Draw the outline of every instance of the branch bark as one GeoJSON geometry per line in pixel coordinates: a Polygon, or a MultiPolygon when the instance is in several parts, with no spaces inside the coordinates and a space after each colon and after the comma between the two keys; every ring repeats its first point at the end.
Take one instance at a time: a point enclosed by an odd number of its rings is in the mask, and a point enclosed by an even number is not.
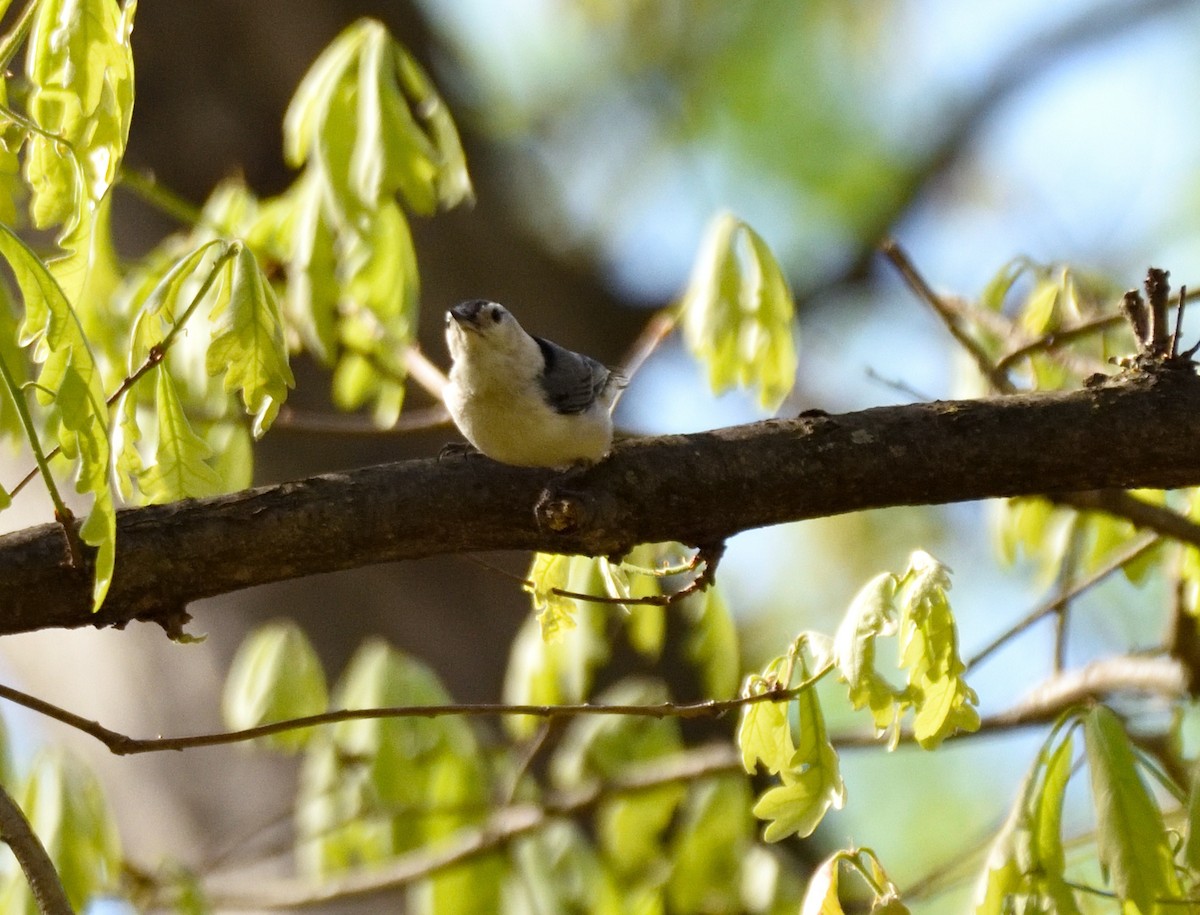
{"type": "Polygon", "coordinates": [[[58,874],[45,848],[32,829],[23,812],[6,790],[0,785],[0,840],[9,846],[17,860],[26,879],[38,911],[44,915],[73,915],[74,911],[69,901],[58,874]]]}
{"type": "Polygon", "coordinates": [[[1107,384],[1073,392],[884,407],[834,417],[816,413],[701,433],[632,440],[621,444],[610,458],[583,472],[565,474],[499,465],[482,458],[411,461],[334,474],[202,500],[125,510],[119,514],[116,571],[107,602],[98,614],[90,613],[90,554],[82,567],[69,567],[61,527],[48,524],[0,537],[0,635],[51,627],[122,626],[133,620],[154,621],[176,631],[193,600],[279,580],[431,555],[509,549],[604,555],[621,554],[639,543],[675,540],[694,545],[711,545],[745,529],[884,506],[943,503],[999,497],[1142,487],[1166,489],[1200,484],[1200,381],[1191,370],[1137,371],[1107,384]]]}

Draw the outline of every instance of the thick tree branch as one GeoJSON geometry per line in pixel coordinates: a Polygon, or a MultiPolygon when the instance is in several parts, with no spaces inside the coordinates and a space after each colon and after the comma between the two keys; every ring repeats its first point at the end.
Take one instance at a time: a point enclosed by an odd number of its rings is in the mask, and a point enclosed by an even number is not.
{"type": "Polygon", "coordinates": [[[134,619],[153,620],[177,630],[188,602],[259,584],[379,563],[450,553],[511,549],[618,555],[640,543],[675,540],[707,546],[748,528],[894,505],[933,504],[996,497],[1144,487],[1173,488],[1200,484],[1200,381],[1189,371],[1163,369],[1080,391],[878,408],[838,416],[810,415],[694,434],[623,442],[611,457],[585,472],[569,474],[502,466],[482,458],[413,461],[333,474],[209,499],[127,510],[119,514],[116,571],[107,602],[99,614],[90,613],[90,559],[80,568],[68,568],[62,528],[49,524],[0,537],[0,635],[51,627],[123,625],[134,619]]]}

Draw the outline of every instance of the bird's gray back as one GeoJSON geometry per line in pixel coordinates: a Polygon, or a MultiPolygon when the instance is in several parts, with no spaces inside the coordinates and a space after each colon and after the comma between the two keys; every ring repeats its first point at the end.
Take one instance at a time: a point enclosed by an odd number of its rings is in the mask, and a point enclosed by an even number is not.
{"type": "Polygon", "coordinates": [[[610,385],[619,382],[620,377],[595,359],[572,351],[539,337],[533,337],[542,352],[545,366],[541,381],[546,400],[553,409],[562,414],[575,414],[584,412],[598,399],[603,397],[610,385]]]}

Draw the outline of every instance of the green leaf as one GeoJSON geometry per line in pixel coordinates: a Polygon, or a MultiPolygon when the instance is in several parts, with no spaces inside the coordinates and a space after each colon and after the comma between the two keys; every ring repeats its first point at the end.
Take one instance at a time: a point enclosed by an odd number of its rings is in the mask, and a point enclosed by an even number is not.
{"type": "Polygon", "coordinates": [[[569,821],[557,820],[528,836],[518,838],[513,844],[515,877],[509,887],[514,900],[513,911],[524,913],[562,913],[598,915],[627,915],[629,908],[620,887],[576,824],[569,821]]]}
{"type": "Polygon", "coordinates": [[[1005,915],[1012,911],[1051,911],[1066,915],[1078,915],[1079,909],[1072,891],[1064,879],[1064,858],[1061,835],[1062,809],[1073,756],[1072,723],[1076,712],[1063,717],[1050,733],[1025,777],[1012,810],[993,843],[978,891],[975,915],[1005,915]],[[1068,729],[1060,741],[1064,724],[1068,729]]]}
{"type": "Polygon", "coordinates": [[[92,507],[79,532],[84,542],[97,548],[93,600],[96,610],[102,604],[111,580],[115,556],[116,518],[113,497],[109,482],[111,451],[108,429],[109,417],[100,372],[81,326],[67,298],[41,261],[8,227],[0,224],[0,253],[11,266],[25,303],[25,319],[20,332],[21,345],[33,345],[34,360],[42,365],[38,378],[38,398],[44,405],[53,402],[59,413],[58,439],[66,458],[78,461],[76,491],[93,496],[92,507]]]}
{"type": "Polygon", "coordinates": [[[1105,706],[1096,706],[1084,719],[1084,733],[1095,810],[1099,859],[1119,898],[1134,903],[1142,913],[1154,912],[1156,900],[1182,895],[1175,872],[1170,842],[1165,830],[1161,813],[1139,775],[1134,754],[1119,719],[1105,706]]]}
{"type": "Polygon", "coordinates": [[[1027,258],[1018,257],[1003,265],[989,281],[981,293],[979,299],[980,306],[988,311],[999,312],[1003,310],[1004,301],[1015,282],[1021,275],[1032,267],[1027,258]]]}
{"type": "Polygon", "coordinates": [[[165,271],[152,273],[153,285],[140,294],[135,294],[137,309],[132,328],[128,368],[131,373],[137,370],[147,361],[152,349],[161,345],[189,308],[193,297],[199,292],[213,267],[210,260],[224,242],[210,241],[175,259],[165,271]]]}
{"type": "MultiPolygon", "coordinates": [[[[759,761],[773,774],[779,773],[783,785],[769,790],[757,801],[753,811],[758,818],[772,820],[764,834],[766,841],[773,842],[797,833],[803,837],[811,834],[830,806],[841,807],[845,799],[836,752],[830,744],[816,690],[810,686],[793,699],[797,711],[798,737],[793,743],[787,703],[767,701],[744,706],[737,738],[743,766],[752,775],[759,761]]],[[[786,687],[779,679],[778,671],[791,669],[788,658],[777,658],[768,665],[763,676],[750,677],[743,689],[743,696],[757,695],[775,686],[786,687]]],[[[790,656],[803,681],[809,677],[808,666],[797,648],[790,656]]]]}
{"type": "MultiPolygon", "coordinates": [[[[749,774],[755,774],[759,762],[772,774],[778,774],[790,764],[797,748],[792,739],[788,711],[788,703],[783,701],[765,700],[743,706],[737,737],[743,767],[749,774]]],[[[745,696],[761,694],[769,687],[761,678],[751,676],[742,692],[745,696]]]]}
{"type": "Polygon", "coordinates": [[[710,387],[716,395],[734,386],[756,388],[763,408],[777,409],[794,385],[797,362],[793,332],[794,303],[782,271],[763,240],[749,226],[728,213],[721,213],[711,222],[680,304],[684,338],[692,354],[708,368],[710,387]]]}
{"type": "Polygon", "coordinates": [[[732,697],[737,689],[740,670],[740,657],[737,630],[731,613],[718,587],[712,584],[704,592],[683,598],[681,612],[690,625],[685,644],[686,657],[699,669],[705,695],[711,698],[720,699],[732,697]]]}
{"type": "MultiPolygon", "coordinates": [[[[609,649],[605,631],[605,618],[590,605],[584,604],[578,610],[577,625],[563,631],[561,636],[548,643],[543,637],[539,620],[532,615],[526,619],[513,642],[504,684],[504,701],[511,704],[551,705],[583,701],[589,693],[596,668],[608,658],[609,649]]],[[[504,725],[517,738],[528,738],[541,724],[541,720],[525,716],[507,716],[504,725]]]]}
{"type": "Polygon", "coordinates": [[[1200,871],[1200,760],[1192,765],[1192,775],[1187,807],[1186,840],[1183,852],[1184,860],[1189,868],[1195,871],[1200,871]]]}
{"type": "Polygon", "coordinates": [[[527,576],[527,583],[524,587],[531,595],[534,610],[541,628],[542,638],[548,642],[561,639],[564,633],[577,625],[574,617],[575,601],[554,591],[567,589],[572,557],[558,554],[536,553],[527,576]]]}
{"type": "MultiPolygon", "coordinates": [[[[468,723],[454,718],[393,717],[339,722],[314,741],[306,755],[297,803],[300,832],[298,851],[302,867],[311,874],[326,875],[346,868],[381,862],[452,832],[456,826],[485,816],[489,788],[476,741],[468,723]],[[443,807],[430,799],[451,796],[468,800],[443,807]]],[[[369,640],[355,653],[334,692],[334,707],[367,709],[447,703],[450,697],[429,667],[377,640],[369,640]]]]}
{"type": "Polygon", "coordinates": [[[306,163],[317,169],[341,220],[361,209],[373,210],[380,200],[398,193],[415,212],[430,213],[438,207],[449,208],[471,198],[471,190],[457,133],[444,105],[425,74],[379,22],[363,19],[346,28],[316,60],[297,88],[284,120],[285,157],[296,168],[306,163]]]}
{"type": "Polygon", "coordinates": [[[740,911],[743,907],[740,893],[744,857],[752,844],[752,823],[748,814],[750,791],[746,778],[734,775],[720,777],[692,785],[682,808],[677,829],[670,848],[671,874],[667,886],[667,898],[672,912],[691,913],[740,911]]]}
{"type": "Polygon", "coordinates": [[[216,323],[206,362],[208,372],[213,375],[224,373],[224,387],[227,392],[240,390],[247,412],[254,417],[253,430],[255,438],[260,438],[270,426],[295,382],[289,363],[279,306],[274,293],[251,251],[243,246],[228,267],[227,296],[219,299],[209,318],[216,323]]]}
{"type": "MultiPolygon", "coordinates": [[[[76,758],[60,750],[43,750],[38,754],[16,800],[53,862],[69,899],[76,910],[82,910],[87,902],[98,894],[113,888],[121,872],[121,852],[113,814],[94,775],[76,758]]],[[[0,906],[4,912],[37,912],[23,876],[18,874],[18,879],[0,894],[0,906]]]]}
{"type": "Polygon", "coordinates": [[[894,729],[899,715],[898,696],[889,683],[877,671],[875,665],[876,639],[896,632],[896,609],[894,604],[897,585],[895,575],[882,572],[863,586],[853,599],[834,637],[833,659],[841,677],[849,685],[849,697],[855,710],[869,706],[877,730],[894,729]]]}
{"type": "MultiPolygon", "coordinates": [[[[551,778],[561,788],[576,787],[593,779],[613,779],[625,773],[632,764],[649,761],[679,751],[682,747],[679,722],[672,718],[605,716],[580,716],[571,721],[551,761],[551,778]]],[[[664,703],[668,698],[665,687],[661,682],[644,678],[626,678],[604,691],[595,700],[600,703],[622,705],[643,705],[664,703]]]]}
{"type": "Polygon", "coordinates": [[[161,364],[153,372],[157,377],[156,396],[157,439],[153,462],[138,475],[139,486],[149,501],[161,503],[186,498],[199,498],[219,493],[222,488],[221,478],[206,461],[213,455],[207,443],[192,430],[169,374],[161,364]]]}
{"type": "Polygon", "coordinates": [[[916,709],[913,734],[924,749],[932,749],[957,730],[972,732],[978,729],[980,721],[976,707],[979,698],[961,677],[966,668],[959,655],[956,626],[947,596],[950,585],[949,570],[926,552],[916,550],[911,557],[909,569],[905,576],[900,612],[900,658],[902,666],[907,669],[909,692],[916,709]]]}
{"type": "MultiPolygon", "coordinates": [[[[262,625],[246,636],[233,660],[225,685],[222,706],[225,725],[233,731],[322,713],[328,709],[328,695],[324,672],[315,650],[305,634],[292,620],[281,620],[262,625]]],[[[295,752],[308,744],[314,732],[309,728],[273,734],[261,739],[269,745],[286,752],[295,752]]]]}
{"type": "Polygon", "coordinates": [[[70,230],[104,198],[115,179],[125,150],[133,104],[134,80],[130,35],[137,2],[129,0],[123,9],[113,0],[46,0],[40,3],[26,50],[26,73],[31,85],[27,114],[45,133],[31,133],[26,160],[26,177],[33,191],[31,207],[34,224],[41,228],[65,222],[70,230]]]}
{"type": "Polygon", "coordinates": [[[845,915],[838,893],[839,873],[839,865],[844,853],[836,853],[817,866],[810,879],[800,911],[800,915],[845,915]]]}

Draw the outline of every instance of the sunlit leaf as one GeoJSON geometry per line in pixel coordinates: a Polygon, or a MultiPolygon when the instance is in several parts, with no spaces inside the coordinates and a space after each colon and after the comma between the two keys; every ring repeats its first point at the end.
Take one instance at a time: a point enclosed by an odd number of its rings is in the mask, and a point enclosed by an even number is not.
{"type": "Polygon", "coordinates": [[[1120,721],[1112,711],[1103,706],[1096,706],[1084,719],[1084,732],[1096,819],[1097,843],[1100,862],[1119,897],[1132,902],[1144,913],[1153,912],[1156,900],[1179,896],[1181,892],[1173,864],[1171,845],[1159,810],[1138,773],[1136,759],[1120,721]]]}
{"type": "Polygon", "coordinates": [[[11,266],[25,303],[25,319],[20,332],[21,345],[32,345],[34,361],[42,364],[38,379],[38,399],[44,404],[53,402],[59,413],[59,442],[66,457],[78,461],[77,492],[93,495],[92,507],[79,532],[84,542],[97,548],[93,594],[94,607],[98,608],[105,598],[112,576],[115,554],[116,522],[115,507],[109,480],[111,456],[108,426],[109,418],[101,376],[88,341],[65,295],[37,256],[7,227],[0,224],[0,253],[11,266]]]}
{"type": "Polygon", "coordinates": [[[976,708],[978,697],[962,678],[965,668],[958,651],[957,631],[947,594],[950,585],[949,570],[926,552],[918,551],[913,554],[905,577],[900,612],[900,658],[902,666],[907,669],[909,692],[916,709],[913,734],[923,748],[932,749],[948,736],[960,730],[970,732],[978,729],[980,721],[976,708]]]}
{"type": "Polygon", "coordinates": [[[210,374],[224,373],[224,387],[227,392],[240,391],[248,413],[254,417],[253,431],[256,438],[261,437],[270,426],[295,382],[289,363],[278,302],[269,283],[263,275],[251,250],[242,247],[228,269],[228,299],[219,300],[209,317],[216,323],[207,358],[207,367],[210,374]]]}
{"type": "MultiPolygon", "coordinates": [[[[298,847],[300,862],[307,872],[321,876],[366,863],[379,863],[393,856],[428,844],[433,839],[450,833],[458,825],[486,815],[485,767],[469,725],[460,719],[403,716],[340,722],[314,741],[306,754],[297,803],[301,835],[298,847]],[[452,795],[470,800],[446,808],[431,802],[432,797],[452,795]]],[[[334,691],[333,707],[367,709],[448,703],[450,697],[429,667],[378,640],[370,640],[356,652],[334,691]]]]}
{"type": "Polygon", "coordinates": [[[548,642],[560,639],[565,631],[575,626],[575,601],[556,592],[567,589],[571,567],[572,557],[558,554],[536,553],[528,575],[525,588],[531,595],[534,610],[541,628],[542,638],[548,642]]]}
{"type": "Polygon", "coordinates": [[[199,498],[219,493],[222,488],[221,478],[207,461],[213,455],[207,443],[193,431],[168,372],[160,364],[153,372],[157,379],[155,409],[157,432],[153,463],[143,469],[138,478],[140,488],[150,502],[165,502],[185,498],[199,498]]]}
{"type": "Polygon", "coordinates": [[[31,84],[27,114],[45,133],[32,133],[26,161],[26,177],[33,190],[32,210],[35,224],[41,228],[60,223],[74,224],[104,197],[115,180],[127,139],[134,95],[133,61],[130,38],[137,3],[131,0],[122,8],[113,0],[48,0],[39,4],[27,47],[26,72],[31,84]]]}
{"type": "MultiPolygon", "coordinates": [[[[788,713],[788,703],[783,701],[765,700],[743,705],[737,737],[743,768],[752,775],[757,771],[757,766],[760,762],[770,774],[778,774],[791,763],[796,750],[792,737],[788,713]]],[[[742,693],[747,696],[761,694],[767,688],[760,678],[751,677],[742,693]]]]}
{"type": "Polygon", "coordinates": [[[734,386],[756,388],[761,406],[774,411],[794,386],[797,363],[793,327],[794,304],[783,273],[765,243],[748,225],[727,213],[721,213],[711,222],[680,304],[684,337],[691,352],[708,370],[710,386],[718,394],[734,386]]]}
{"type": "Polygon", "coordinates": [[[314,63],[301,82],[289,106],[284,123],[286,159],[295,167],[309,162],[318,169],[341,218],[363,209],[371,210],[385,197],[400,193],[410,208],[424,214],[470,199],[470,185],[461,148],[453,123],[430,81],[403,48],[374,20],[362,19],[345,29],[314,63]]]}
{"type": "MultiPolygon", "coordinates": [[[[764,832],[764,840],[773,843],[794,834],[805,837],[812,833],[830,807],[840,809],[846,797],[837,754],[830,742],[816,690],[809,687],[795,699],[798,721],[798,735],[794,753],[779,773],[783,784],[767,791],[759,799],[752,810],[756,817],[770,821],[764,832]]],[[[801,661],[800,675],[806,679],[809,673],[801,661]]]]}
{"type": "Polygon", "coordinates": [[[713,585],[700,594],[683,599],[681,610],[691,625],[685,646],[688,659],[699,669],[706,696],[717,699],[733,697],[737,689],[740,671],[740,658],[738,637],[735,623],[719,587],[713,585]]]}
{"type": "MultiPolygon", "coordinates": [[[[328,695],[324,671],[312,645],[303,631],[291,620],[282,620],[263,625],[248,634],[237,651],[226,679],[222,704],[225,725],[234,731],[321,713],[328,708],[328,695]]],[[[293,752],[307,745],[314,732],[310,729],[279,732],[261,739],[268,744],[284,751],[293,752]]]]}

